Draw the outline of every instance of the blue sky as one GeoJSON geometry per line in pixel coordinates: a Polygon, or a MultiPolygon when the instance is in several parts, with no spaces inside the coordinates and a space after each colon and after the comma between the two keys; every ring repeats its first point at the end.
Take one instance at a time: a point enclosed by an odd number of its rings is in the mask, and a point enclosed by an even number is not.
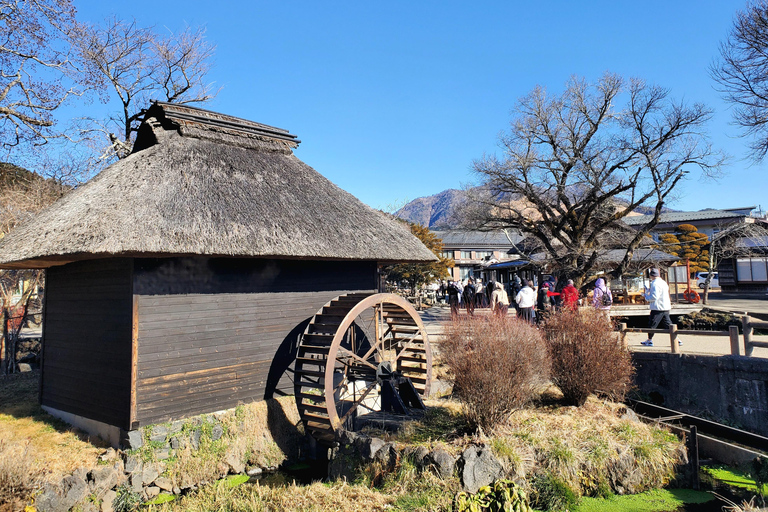
{"type": "Polygon", "coordinates": [[[206,27],[208,39],[218,47],[210,79],[223,89],[206,108],[288,129],[303,141],[295,154],[343,189],[375,208],[385,208],[450,188],[458,188],[475,180],[470,171],[472,160],[496,151],[497,135],[507,127],[515,101],[538,84],[558,93],[572,74],[596,80],[607,70],[671,88],[672,97],[706,103],[717,112],[707,128],[714,144],[732,156],[721,181],[700,180],[695,173],[681,188],[673,207],[681,210],[758,205],[768,208],[768,163],[755,165],[746,159],[747,142],[730,123],[730,111],[714,88],[707,71],[738,10],[745,5],[740,1],[625,1],[473,2],[440,1],[334,2],[135,1],[75,0],[80,21],[98,21],[111,14],[136,18],[140,24],[176,31],[187,25],[206,27]]]}

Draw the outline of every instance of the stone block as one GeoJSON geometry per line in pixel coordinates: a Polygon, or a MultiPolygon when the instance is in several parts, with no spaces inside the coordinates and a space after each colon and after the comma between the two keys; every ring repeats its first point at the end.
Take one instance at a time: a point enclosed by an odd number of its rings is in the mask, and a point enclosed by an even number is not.
{"type": "Polygon", "coordinates": [[[89,494],[89,487],[85,479],[77,474],[75,474],[64,478],[58,486],[46,485],[40,495],[35,502],[37,510],[41,512],[67,512],[78,503],[82,503],[89,494]]]}
{"type": "Polygon", "coordinates": [[[141,430],[133,430],[125,433],[124,444],[125,449],[134,450],[140,449],[143,445],[143,436],[141,430]]]}
{"type": "Polygon", "coordinates": [[[144,468],[142,474],[142,481],[145,486],[151,485],[160,474],[157,468],[154,464],[148,463],[144,465],[144,468]]]}
{"type": "Polygon", "coordinates": [[[194,450],[198,450],[199,449],[199,445],[200,439],[202,435],[202,430],[198,428],[193,431],[190,437],[190,442],[191,446],[194,450]]]}
{"type": "Polygon", "coordinates": [[[220,423],[216,423],[213,427],[212,429],[211,436],[212,440],[215,441],[221,438],[223,434],[224,430],[222,425],[220,423]]]}
{"type": "Polygon", "coordinates": [[[456,461],[456,458],[445,450],[441,448],[435,448],[424,458],[425,466],[429,466],[433,467],[437,475],[441,478],[445,479],[450,478],[453,474],[456,461]]]}
{"type": "Polygon", "coordinates": [[[145,489],[145,492],[148,500],[150,500],[156,497],[161,491],[159,487],[155,486],[150,486],[145,489]]]}
{"type": "Polygon", "coordinates": [[[378,452],[387,444],[381,438],[373,438],[366,436],[359,436],[355,442],[355,446],[361,458],[367,461],[373,460],[378,452]]]}
{"type": "Polygon", "coordinates": [[[172,482],[169,478],[163,477],[159,477],[155,480],[154,485],[158,487],[162,490],[169,492],[172,492],[174,487],[172,482]]]}
{"type": "Polygon", "coordinates": [[[475,493],[482,486],[489,485],[504,475],[503,465],[495,457],[489,447],[469,447],[462,454],[460,463],[461,469],[461,479],[463,487],[468,492],[475,493]]]}
{"type": "Polygon", "coordinates": [[[103,496],[108,490],[112,489],[118,485],[122,471],[122,463],[116,464],[97,467],[91,471],[89,475],[92,482],[91,491],[99,498],[103,496]]]}
{"type": "Polygon", "coordinates": [[[102,499],[101,506],[101,512],[114,512],[114,508],[113,504],[115,499],[116,499],[117,495],[116,491],[112,490],[108,490],[104,495],[102,499]]]}
{"type": "Polygon", "coordinates": [[[143,471],[143,462],[137,457],[130,455],[126,457],[125,464],[125,472],[131,474],[143,471]]]}

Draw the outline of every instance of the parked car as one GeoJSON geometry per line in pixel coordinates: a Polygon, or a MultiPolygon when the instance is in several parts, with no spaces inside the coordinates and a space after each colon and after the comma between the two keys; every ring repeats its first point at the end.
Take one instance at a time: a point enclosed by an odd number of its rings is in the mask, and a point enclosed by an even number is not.
{"type": "MultiPolygon", "coordinates": [[[[710,272],[698,272],[697,275],[697,283],[698,287],[704,289],[706,280],[710,272]]],[[[714,272],[710,284],[710,288],[719,288],[719,283],[718,272],[714,272]]]]}

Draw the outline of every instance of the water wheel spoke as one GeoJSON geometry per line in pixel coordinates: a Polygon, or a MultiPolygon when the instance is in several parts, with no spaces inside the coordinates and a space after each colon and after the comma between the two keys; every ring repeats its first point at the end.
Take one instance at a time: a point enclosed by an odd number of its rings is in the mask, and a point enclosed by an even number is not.
{"type": "Polygon", "coordinates": [[[356,398],[355,403],[340,419],[340,424],[344,424],[344,423],[352,412],[354,412],[357,408],[376,386],[378,382],[374,381],[367,385],[362,395],[358,398],[356,398]]]}
{"type": "MultiPolygon", "coordinates": [[[[339,347],[339,351],[344,353],[345,356],[356,361],[361,364],[371,368],[375,373],[377,366],[364,358],[347,349],[343,347],[339,347]]],[[[343,363],[346,364],[352,364],[348,363],[343,363]]]]}

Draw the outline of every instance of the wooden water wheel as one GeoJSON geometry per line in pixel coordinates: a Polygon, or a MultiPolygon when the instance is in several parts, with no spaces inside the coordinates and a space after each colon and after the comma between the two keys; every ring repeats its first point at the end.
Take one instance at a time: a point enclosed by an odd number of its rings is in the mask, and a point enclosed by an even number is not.
{"type": "Polygon", "coordinates": [[[389,401],[381,389],[386,387],[381,376],[397,375],[400,382],[408,380],[418,395],[425,398],[429,394],[432,360],[428,336],[419,315],[407,300],[395,294],[349,294],[337,297],[324,305],[312,318],[301,339],[295,365],[294,386],[298,409],[307,431],[320,441],[328,442],[334,440],[335,432],[358,414],[381,410],[382,401],[389,401]]]}

